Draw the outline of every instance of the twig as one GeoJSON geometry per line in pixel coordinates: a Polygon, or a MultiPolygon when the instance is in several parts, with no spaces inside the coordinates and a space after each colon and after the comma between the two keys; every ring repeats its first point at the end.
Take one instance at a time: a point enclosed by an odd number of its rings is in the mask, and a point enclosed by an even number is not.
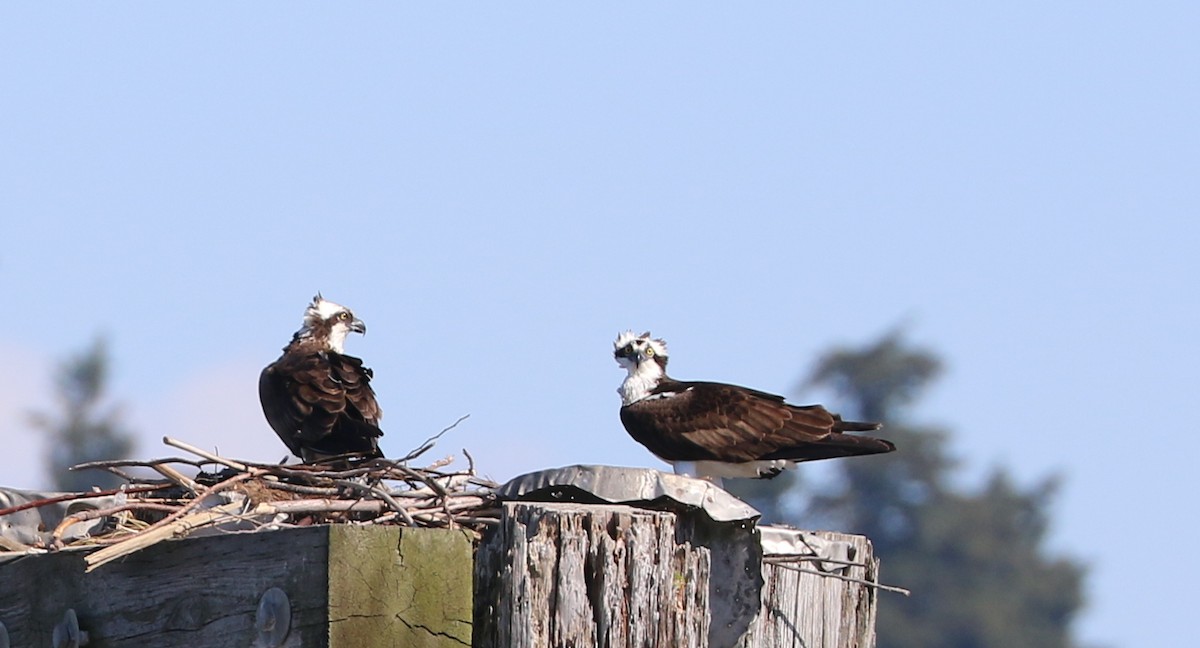
{"type": "Polygon", "coordinates": [[[19,552],[23,553],[30,552],[42,552],[44,549],[24,544],[4,536],[0,535],[0,550],[8,552],[19,552]]]}
{"type": "Polygon", "coordinates": [[[448,432],[456,427],[470,416],[470,413],[459,417],[455,422],[441,430],[441,431],[425,440],[416,450],[412,451],[406,456],[398,461],[405,462],[414,459],[427,451],[433,447],[438,439],[448,432]]]}
{"type": "Polygon", "coordinates": [[[445,497],[447,493],[446,489],[434,479],[415,470],[404,466],[395,467],[403,474],[410,479],[424,483],[440,497],[445,497]]]}
{"type": "Polygon", "coordinates": [[[474,516],[459,516],[457,519],[460,524],[470,524],[494,526],[501,524],[498,510],[497,513],[494,517],[474,516]]]}
{"type": "Polygon", "coordinates": [[[309,495],[334,496],[338,495],[341,491],[341,489],[330,487],[309,486],[281,481],[273,481],[269,482],[263,482],[265,486],[270,489],[309,495]]]}
{"type": "Polygon", "coordinates": [[[356,512],[377,513],[385,509],[386,504],[380,500],[348,500],[326,499],[309,499],[305,500],[290,500],[265,503],[258,504],[251,512],[256,515],[262,515],[278,513],[294,514],[299,513],[337,513],[356,512]]]}
{"type": "Polygon", "coordinates": [[[136,510],[151,510],[172,513],[178,510],[177,506],[139,502],[131,502],[123,505],[102,509],[95,509],[80,511],[64,517],[55,528],[52,534],[52,543],[56,546],[61,546],[61,537],[71,525],[88,520],[106,517],[125,511],[136,510]]]}
{"type": "Polygon", "coordinates": [[[799,562],[813,562],[828,563],[842,566],[857,567],[868,567],[865,563],[846,561],[830,558],[826,558],[816,555],[799,555],[777,554],[769,554],[763,557],[763,561],[770,564],[785,564],[799,562]]]}
{"type": "Polygon", "coordinates": [[[189,452],[208,460],[213,463],[227,466],[236,470],[247,471],[248,467],[245,464],[221,457],[198,448],[189,444],[179,441],[168,436],[163,436],[163,443],[189,452]]]}
{"type": "Polygon", "coordinates": [[[90,468],[121,467],[152,467],[156,465],[172,463],[177,463],[189,465],[200,468],[204,465],[201,463],[190,459],[179,457],[171,457],[152,460],[136,460],[130,459],[93,461],[77,464],[69,468],[69,470],[80,470],[90,468]]]}
{"type": "Polygon", "coordinates": [[[137,481],[133,475],[117,467],[101,467],[100,469],[117,476],[121,479],[131,483],[137,481]]]}
{"type": "Polygon", "coordinates": [[[84,572],[89,572],[102,565],[177,535],[181,535],[199,528],[210,525],[223,519],[234,517],[242,507],[242,502],[232,502],[180,518],[162,526],[151,528],[121,542],[84,556],[86,567],[84,572]]]}
{"type": "Polygon", "coordinates": [[[156,464],[150,467],[168,479],[194,494],[198,492],[202,487],[193,480],[179,472],[173,468],[165,464],[156,464]]]}
{"type": "Polygon", "coordinates": [[[62,502],[115,495],[122,493],[132,493],[149,492],[171,488],[170,483],[152,486],[120,488],[101,491],[82,493],[72,493],[38,500],[0,510],[0,516],[6,515],[25,510],[62,502]]]}
{"type": "Polygon", "coordinates": [[[172,514],[150,526],[144,533],[152,532],[159,528],[167,527],[198,506],[208,495],[212,495],[253,477],[260,473],[256,472],[243,473],[233,476],[206,489],[200,493],[193,499],[172,514]]]}
{"type": "Polygon", "coordinates": [[[805,569],[788,563],[772,563],[782,568],[802,573],[812,574],[817,576],[833,578],[887,591],[899,593],[905,596],[911,595],[911,591],[907,589],[898,587],[885,585],[874,581],[827,572],[816,570],[805,569]]]}
{"type": "Polygon", "coordinates": [[[377,486],[370,486],[347,480],[334,480],[337,484],[359,490],[364,490],[367,492],[378,496],[404,518],[406,522],[411,526],[416,526],[415,522],[406,509],[402,506],[383,489],[377,486]]]}

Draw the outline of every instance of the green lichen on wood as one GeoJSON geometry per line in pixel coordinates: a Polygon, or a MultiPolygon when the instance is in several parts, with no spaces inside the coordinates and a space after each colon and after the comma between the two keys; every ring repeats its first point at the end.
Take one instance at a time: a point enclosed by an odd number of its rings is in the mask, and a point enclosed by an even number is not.
{"type": "Polygon", "coordinates": [[[471,639],[472,586],[472,540],[466,532],[440,529],[418,529],[394,527],[357,527],[339,525],[330,527],[329,550],[329,646],[441,648],[469,646],[471,639]]]}

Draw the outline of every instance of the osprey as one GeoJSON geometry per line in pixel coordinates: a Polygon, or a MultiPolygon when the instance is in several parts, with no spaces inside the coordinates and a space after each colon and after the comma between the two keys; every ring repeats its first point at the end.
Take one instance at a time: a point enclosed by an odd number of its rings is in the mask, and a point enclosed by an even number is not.
{"type": "Polygon", "coordinates": [[[819,405],[797,406],[786,403],[783,397],[743,387],[713,382],[682,382],[666,375],[668,356],[665,340],[651,338],[649,331],[639,336],[629,331],[619,335],[614,345],[615,360],[629,372],[618,390],[622,400],[620,419],[629,434],[658,457],[673,464],[676,473],[708,478],[719,484],[722,477],[772,478],[796,462],[890,452],[896,447],[886,440],[846,433],[879,429],[881,424],[845,421],[819,405]]]}
{"type": "Polygon", "coordinates": [[[361,359],[344,354],[344,342],[350,332],[365,334],[367,328],[348,308],[324,299],[318,293],[304,313],[303,324],[283,351],[281,357],[266,367],[260,375],[259,388],[260,401],[267,421],[292,453],[307,462],[331,456],[354,453],[374,458],[382,456],[376,440],[383,434],[378,426],[382,413],[370,384],[374,372],[364,366],[361,359]]]}

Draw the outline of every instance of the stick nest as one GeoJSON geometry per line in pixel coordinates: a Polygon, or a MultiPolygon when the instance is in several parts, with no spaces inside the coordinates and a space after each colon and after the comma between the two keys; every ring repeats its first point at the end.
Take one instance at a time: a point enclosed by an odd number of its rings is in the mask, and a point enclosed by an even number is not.
{"type": "Polygon", "coordinates": [[[493,492],[497,484],[476,474],[473,457],[464,450],[467,468],[452,470],[452,456],[419,468],[411,464],[435,446],[436,440],[463,420],[459,420],[400,459],[371,459],[337,458],[318,464],[264,464],[222,457],[166,436],[163,443],[193,455],[144,461],[134,460],[100,461],[81,464],[71,469],[103,469],[123,477],[129,483],[114,491],[61,496],[21,506],[26,508],[101,495],[116,495],[116,505],[101,509],[86,509],[66,515],[54,530],[47,548],[52,550],[81,545],[106,545],[85,556],[88,570],[167,539],[206,534],[280,529],[318,524],[397,525],[414,527],[459,528],[479,532],[499,521],[500,508],[493,492]],[[86,536],[68,539],[67,530],[76,523],[103,518],[106,523],[86,536]],[[153,479],[130,474],[133,468],[154,471],[153,479]]]}

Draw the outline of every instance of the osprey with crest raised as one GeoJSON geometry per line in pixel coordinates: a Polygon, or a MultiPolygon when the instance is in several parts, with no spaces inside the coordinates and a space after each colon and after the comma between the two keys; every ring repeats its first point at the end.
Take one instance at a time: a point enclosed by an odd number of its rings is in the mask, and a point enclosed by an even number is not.
{"type": "Polygon", "coordinates": [[[378,425],[382,413],[370,384],[374,373],[358,358],[344,354],[344,344],[349,332],[365,334],[367,326],[347,308],[325,299],[318,293],[305,311],[302,326],[294,335],[281,356],[262,371],[259,383],[260,400],[267,421],[292,453],[307,462],[338,455],[356,454],[368,457],[382,457],[377,440],[383,434],[378,425]]]}
{"type": "Polygon", "coordinates": [[[734,385],[711,382],[683,382],[666,376],[668,357],[666,341],[630,331],[620,334],[614,344],[616,361],[628,372],[618,391],[622,400],[620,419],[629,434],[658,457],[674,465],[675,472],[719,481],[724,477],[771,478],[797,462],[891,452],[896,447],[887,440],[847,433],[880,429],[881,424],[846,421],[819,405],[796,406],[786,403],[784,397],[734,385]]]}

